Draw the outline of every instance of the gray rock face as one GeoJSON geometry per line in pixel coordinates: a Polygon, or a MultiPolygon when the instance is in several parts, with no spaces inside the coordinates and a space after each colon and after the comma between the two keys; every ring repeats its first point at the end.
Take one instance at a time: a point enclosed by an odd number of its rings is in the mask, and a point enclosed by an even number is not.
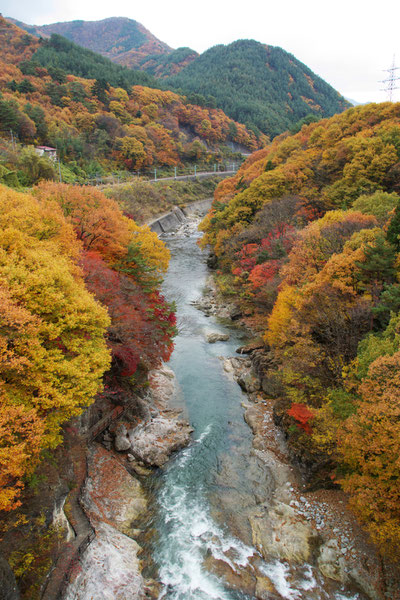
{"type": "Polygon", "coordinates": [[[14,575],[7,561],[0,555],[0,596],[2,600],[19,600],[20,598],[19,592],[17,586],[14,575]]]}
{"type": "Polygon", "coordinates": [[[69,585],[64,596],[64,600],[141,600],[145,597],[143,588],[144,582],[140,570],[140,562],[138,558],[140,547],[137,542],[121,533],[106,523],[100,523],[96,529],[96,539],[90,544],[81,561],[81,568],[69,585]]]}
{"type": "Polygon", "coordinates": [[[319,568],[323,575],[331,579],[342,582],[346,581],[345,568],[345,560],[341,554],[337,541],[335,539],[331,539],[320,547],[320,553],[317,562],[319,568]]]}
{"type": "MultiPolygon", "coordinates": [[[[132,523],[145,512],[147,504],[143,489],[138,480],[131,476],[117,458],[99,445],[90,450],[88,464],[88,475],[82,495],[81,501],[84,509],[96,534],[94,539],[80,558],[79,567],[73,570],[68,586],[62,600],[141,600],[145,598],[144,585],[138,553],[142,549],[132,537],[138,530],[132,529],[132,523]]],[[[117,429],[120,435],[127,428],[119,426],[117,429]]]]}
{"type": "Polygon", "coordinates": [[[253,515],[250,519],[253,537],[253,541],[266,560],[273,558],[283,559],[289,562],[301,563],[310,561],[312,550],[316,540],[315,535],[311,527],[307,526],[299,517],[294,509],[288,505],[281,502],[275,502],[268,512],[261,515],[253,515]]]}
{"type": "Polygon", "coordinates": [[[130,442],[128,437],[126,436],[119,435],[115,437],[114,444],[116,450],[120,452],[126,451],[130,449],[130,442]]]}
{"type": "Polygon", "coordinates": [[[105,522],[125,535],[131,535],[131,523],[145,512],[147,503],[142,486],[136,478],[129,474],[120,462],[111,454],[99,446],[93,450],[89,456],[88,467],[88,475],[82,495],[82,503],[86,513],[97,532],[98,523],[105,522]]]}
{"type": "Polygon", "coordinates": [[[114,434],[115,435],[114,444],[115,449],[119,452],[123,452],[130,449],[130,443],[126,426],[123,424],[119,424],[117,428],[115,429],[114,434]]]}
{"type": "Polygon", "coordinates": [[[252,393],[260,390],[260,382],[257,376],[251,371],[239,376],[237,380],[238,383],[243,390],[249,393],[252,393]]]}
{"type": "Polygon", "coordinates": [[[193,430],[187,422],[175,420],[160,416],[143,425],[140,425],[129,434],[132,454],[139,460],[150,466],[155,466],[159,467],[165,464],[172,453],[188,444],[190,440],[190,434],[193,430]]]}

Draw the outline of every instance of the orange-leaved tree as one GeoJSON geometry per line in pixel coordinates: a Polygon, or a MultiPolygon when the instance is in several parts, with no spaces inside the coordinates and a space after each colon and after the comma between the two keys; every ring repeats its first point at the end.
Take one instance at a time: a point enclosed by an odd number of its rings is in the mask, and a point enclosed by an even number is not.
{"type": "Polygon", "coordinates": [[[71,257],[78,257],[79,245],[72,236],[72,229],[65,221],[58,206],[44,205],[31,196],[0,187],[0,346],[1,426],[9,431],[4,437],[0,452],[3,488],[0,504],[3,508],[13,508],[24,475],[31,473],[37,463],[39,452],[43,448],[56,446],[61,440],[61,427],[65,421],[81,413],[84,407],[90,404],[101,387],[102,376],[109,364],[109,354],[103,337],[109,322],[107,313],[86,289],[80,270],[71,257]],[[15,463],[10,462],[9,457],[15,445],[15,463]],[[9,418],[14,413],[16,423],[10,428],[9,418]],[[26,439],[32,435],[31,445],[26,439]]]}
{"type": "Polygon", "coordinates": [[[370,365],[367,376],[359,388],[360,397],[356,413],[348,418],[344,425],[344,429],[339,435],[339,449],[342,461],[348,472],[342,482],[344,489],[350,493],[350,503],[384,553],[397,555],[400,541],[400,409],[400,352],[396,351],[392,356],[388,355],[379,357],[370,365]]]}

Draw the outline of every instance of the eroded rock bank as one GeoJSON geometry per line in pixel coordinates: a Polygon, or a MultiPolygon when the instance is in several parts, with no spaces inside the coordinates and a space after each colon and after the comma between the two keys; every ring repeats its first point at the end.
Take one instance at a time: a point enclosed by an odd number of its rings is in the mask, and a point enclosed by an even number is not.
{"type": "Polygon", "coordinates": [[[63,600],[140,600],[159,597],[158,583],[143,577],[140,556],[142,550],[137,540],[141,532],[138,523],[142,522],[148,508],[147,498],[141,482],[155,468],[164,465],[171,454],[189,442],[191,429],[188,423],[180,418],[180,411],[171,407],[172,400],[176,393],[175,375],[169,368],[165,366],[149,374],[149,391],[142,400],[144,404],[141,413],[148,416],[135,422],[124,420],[112,425],[98,438],[101,443],[93,443],[88,450],[88,468],[87,477],[81,493],[80,502],[95,534],[93,539],[72,570],[63,600]]]}
{"type": "MultiPolygon", "coordinates": [[[[238,349],[239,356],[223,359],[223,368],[228,377],[233,377],[247,394],[244,416],[254,435],[252,453],[263,462],[274,478],[274,490],[272,497],[261,499],[249,519],[254,545],[266,561],[277,559],[292,564],[310,563],[324,578],[347,585],[373,600],[391,599],[396,600],[400,599],[400,589],[398,582],[388,577],[379,554],[348,508],[346,495],[339,489],[325,489],[321,486],[314,486],[314,491],[309,490],[304,475],[293,462],[287,447],[284,434],[274,421],[274,406],[277,401],[269,396],[274,382],[269,378],[270,360],[261,343],[253,342],[238,349]]],[[[221,301],[211,276],[207,282],[204,296],[195,302],[196,307],[206,314],[236,321],[241,316],[240,311],[233,303],[221,301]]],[[[266,577],[257,578],[256,598],[271,598],[276,592],[273,582],[266,577]]]]}
{"type": "MultiPolygon", "coordinates": [[[[307,485],[299,470],[291,463],[283,432],[275,425],[273,413],[275,401],[268,398],[262,387],[262,378],[254,366],[260,364],[260,349],[249,346],[245,348],[247,355],[223,359],[224,371],[236,380],[247,393],[248,400],[244,405],[245,410],[244,417],[254,434],[252,451],[265,465],[274,478],[274,491],[271,497],[260,502],[250,517],[253,543],[265,560],[277,559],[285,561],[292,565],[306,563],[313,564],[325,578],[350,586],[372,600],[400,599],[400,593],[392,583],[389,596],[381,559],[375,548],[348,508],[346,495],[338,489],[320,489],[316,491],[307,491],[307,485]]],[[[269,580],[267,588],[272,590],[273,584],[269,580]]],[[[262,594],[256,594],[257,598],[270,597],[262,594]]]]}

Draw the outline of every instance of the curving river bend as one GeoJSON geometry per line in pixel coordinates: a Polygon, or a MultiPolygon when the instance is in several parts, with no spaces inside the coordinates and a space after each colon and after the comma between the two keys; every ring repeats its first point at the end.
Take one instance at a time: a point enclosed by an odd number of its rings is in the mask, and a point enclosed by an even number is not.
{"type": "Polygon", "coordinates": [[[330,580],[325,582],[317,569],[307,564],[292,567],[284,562],[263,560],[253,546],[248,517],[260,501],[268,500],[273,492],[274,476],[252,451],[252,433],[244,421],[242,403],[246,398],[237,384],[224,373],[221,358],[234,355],[237,347],[243,343],[240,331],[228,327],[212,317],[208,318],[191,304],[201,296],[207,276],[205,257],[196,244],[199,234],[194,221],[189,221],[177,232],[164,238],[171,251],[171,263],[163,288],[168,299],[176,301],[179,331],[170,365],[176,375],[179,386],[177,405],[182,405],[194,429],[193,442],[174,457],[165,469],[152,477],[150,484],[154,507],[151,526],[155,532],[151,544],[153,561],[163,587],[160,597],[169,600],[252,600],[255,596],[255,578],[265,576],[273,583],[273,590],[258,598],[298,600],[364,600],[364,596],[330,580]],[[212,331],[230,332],[230,341],[207,344],[204,333],[212,331]]]}

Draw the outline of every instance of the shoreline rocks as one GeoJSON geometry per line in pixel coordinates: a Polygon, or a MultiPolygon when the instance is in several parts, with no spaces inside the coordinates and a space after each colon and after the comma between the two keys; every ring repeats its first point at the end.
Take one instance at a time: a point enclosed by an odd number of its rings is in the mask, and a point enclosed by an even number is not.
{"type": "Polygon", "coordinates": [[[87,549],[80,561],[79,568],[76,568],[64,596],[63,600],[129,600],[141,600],[145,598],[144,581],[141,574],[140,561],[138,557],[140,547],[135,540],[122,534],[114,528],[106,523],[99,523],[96,530],[96,536],[87,549]]]}
{"type": "Polygon", "coordinates": [[[103,435],[103,442],[89,447],[87,456],[88,471],[81,495],[80,502],[95,532],[94,537],[71,572],[69,581],[62,600],[143,600],[147,598],[157,598],[160,590],[158,584],[152,580],[145,580],[142,573],[143,566],[139,557],[142,550],[135,538],[142,533],[136,522],[143,519],[148,509],[146,495],[138,477],[145,477],[152,473],[152,467],[160,467],[165,464],[172,453],[189,443],[192,430],[188,422],[180,418],[181,410],[174,407],[177,390],[174,372],[165,365],[149,374],[149,394],[141,401],[146,419],[132,428],[126,421],[110,427],[103,435]]]}
{"type": "Polygon", "coordinates": [[[191,304],[208,316],[215,316],[233,321],[237,321],[242,316],[242,312],[237,306],[237,305],[231,302],[225,302],[219,295],[212,274],[207,279],[205,288],[204,288],[202,296],[193,302],[191,304]]]}
{"type": "Polygon", "coordinates": [[[317,543],[318,537],[311,527],[301,519],[294,509],[289,505],[275,500],[267,509],[253,515],[250,519],[250,523],[253,535],[253,542],[266,561],[269,561],[271,558],[282,559],[292,563],[310,562],[312,556],[313,550],[317,543]]]}
{"type": "MultiPolygon", "coordinates": [[[[305,491],[300,474],[291,463],[283,432],[274,422],[273,408],[276,401],[267,397],[262,389],[257,367],[252,361],[252,352],[244,356],[223,359],[224,371],[238,382],[248,395],[248,401],[243,404],[245,409],[244,418],[253,432],[253,450],[274,476],[276,486],[271,499],[260,500],[259,506],[250,518],[253,542],[265,560],[274,558],[286,561],[290,564],[309,562],[317,567],[325,578],[354,587],[372,600],[383,600],[384,579],[379,555],[347,506],[347,498],[341,490],[321,490],[314,492],[305,491]],[[258,379],[258,385],[253,382],[258,379]]],[[[267,592],[261,594],[261,582],[259,598],[269,597],[267,592]]]]}
{"type": "Polygon", "coordinates": [[[181,421],[163,416],[157,416],[147,423],[138,426],[129,433],[130,446],[130,450],[134,457],[148,466],[157,467],[162,467],[168,460],[171,454],[187,445],[190,440],[190,435],[193,430],[187,422],[181,421]]]}
{"type": "Polygon", "coordinates": [[[111,599],[130,600],[142,600],[144,596],[144,581],[138,556],[142,549],[132,537],[138,532],[132,529],[132,524],[147,511],[147,502],[140,482],[128,473],[116,455],[99,445],[90,448],[88,455],[88,473],[81,496],[81,504],[95,532],[95,536],[81,557],[79,563],[72,571],[68,585],[64,595],[64,600],[107,600],[111,599]]]}

